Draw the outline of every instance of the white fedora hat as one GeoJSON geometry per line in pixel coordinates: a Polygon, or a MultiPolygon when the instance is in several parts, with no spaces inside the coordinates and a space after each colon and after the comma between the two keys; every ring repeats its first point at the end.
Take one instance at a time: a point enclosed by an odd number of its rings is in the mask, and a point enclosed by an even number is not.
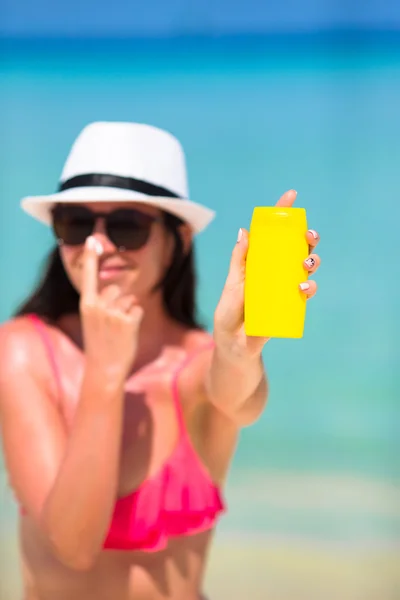
{"type": "Polygon", "coordinates": [[[60,180],[58,191],[50,195],[27,197],[21,200],[22,208],[33,217],[49,225],[51,224],[51,208],[58,203],[100,202],[99,201],[137,202],[153,205],[180,218],[191,225],[195,233],[200,232],[211,222],[215,215],[214,211],[188,199],[188,188],[185,156],[179,141],[171,134],[158,128],[144,124],[119,122],[95,122],[85,127],[74,143],[65,164],[60,180]]]}

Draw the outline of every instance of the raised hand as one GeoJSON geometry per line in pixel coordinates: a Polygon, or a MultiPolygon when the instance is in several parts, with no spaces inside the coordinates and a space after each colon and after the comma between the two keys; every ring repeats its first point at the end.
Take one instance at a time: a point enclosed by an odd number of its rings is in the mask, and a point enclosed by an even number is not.
{"type": "Polygon", "coordinates": [[[99,292],[98,279],[98,266],[99,256],[102,251],[101,244],[92,236],[87,239],[84,251],[83,266],[83,281],[80,300],[80,311],[82,322],[85,357],[87,362],[96,368],[101,369],[103,373],[124,381],[131,369],[136,356],[139,329],[144,310],[136,302],[134,295],[122,295],[120,288],[116,285],[109,285],[99,292]]]}
{"type": "MultiPolygon", "coordinates": [[[[262,338],[246,336],[244,326],[244,292],[246,259],[248,248],[248,232],[244,229],[240,229],[237,242],[232,254],[230,268],[223,291],[214,316],[214,336],[217,344],[228,347],[238,356],[255,355],[261,352],[268,338],[262,338]]],[[[306,238],[309,245],[310,253],[304,264],[311,276],[316,272],[320,264],[320,257],[313,252],[320,239],[316,231],[310,229],[306,234],[306,238]]],[[[290,207],[294,204],[297,194],[294,190],[288,190],[277,202],[276,206],[290,207]]],[[[309,299],[317,292],[317,285],[315,281],[309,280],[300,284],[300,288],[309,299]]]]}

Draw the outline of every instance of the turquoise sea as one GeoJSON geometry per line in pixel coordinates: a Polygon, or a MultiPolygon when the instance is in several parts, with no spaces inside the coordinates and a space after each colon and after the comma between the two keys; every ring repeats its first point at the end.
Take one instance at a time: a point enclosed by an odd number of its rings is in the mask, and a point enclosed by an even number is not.
{"type": "MultiPolygon", "coordinates": [[[[19,211],[20,196],[54,191],[69,146],[81,128],[92,120],[130,120],[150,123],[170,130],[181,139],[187,154],[192,199],[216,208],[218,218],[197,241],[199,277],[199,313],[208,328],[224,281],[238,228],[249,226],[253,205],[273,204],[286,189],[298,190],[297,205],[306,207],[310,226],[322,233],[319,251],[324,261],[318,274],[319,294],[308,304],[305,337],[300,341],[272,340],[264,350],[271,386],[269,406],[259,423],[244,431],[229,479],[227,494],[231,511],[220,526],[221,536],[240,535],[246,537],[290,536],[329,541],[396,544],[400,541],[400,401],[400,282],[400,185],[400,35],[394,33],[154,40],[53,40],[1,42],[0,85],[0,321],[5,320],[32,285],[52,238],[48,230],[19,211]]],[[[3,489],[0,523],[9,523],[13,510],[11,493],[3,489]]]]}

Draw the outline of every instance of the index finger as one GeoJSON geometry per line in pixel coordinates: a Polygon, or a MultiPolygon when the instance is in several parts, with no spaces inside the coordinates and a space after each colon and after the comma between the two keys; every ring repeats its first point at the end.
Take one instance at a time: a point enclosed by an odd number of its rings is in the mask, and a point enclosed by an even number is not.
{"type": "Polygon", "coordinates": [[[283,194],[276,204],[276,206],[285,207],[292,207],[295,201],[297,196],[297,192],[294,190],[289,190],[283,194]]]}
{"type": "Polygon", "coordinates": [[[85,302],[92,302],[97,298],[98,288],[98,256],[99,250],[97,241],[93,236],[89,236],[86,240],[83,258],[83,274],[81,295],[85,302]]]}

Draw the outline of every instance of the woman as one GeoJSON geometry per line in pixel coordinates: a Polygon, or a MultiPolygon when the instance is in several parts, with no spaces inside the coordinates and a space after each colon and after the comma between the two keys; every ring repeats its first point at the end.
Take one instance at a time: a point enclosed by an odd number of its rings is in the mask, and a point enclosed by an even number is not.
{"type": "MultiPolygon", "coordinates": [[[[215,313],[212,338],[194,319],[194,273],[192,238],[212,220],[213,212],[188,200],[184,156],[178,141],[166,132],[144,125],[121,123],[94,123],[83,130],[70,152],[57,194],[23,200],[23,207],[28,213],[52,226],[58,242],[41,283],[14,318],[0,329],[0,397],[2,437],[9,478],[20,507],[20,538],[24,570],[25,600],[200,600],[203,574],[214,527],[225,507],[222,492],[240,428],[255,422],[267,401],[267,382],[260,355],[267,339],[245,337],[243,326],[243,282],[248,239],[246,230],[240,230],[223,293],[215,313]]],[[[292,206],[297,193],[289,190],[279,201],[280,206],[292,206]]],[[[321,261],[312,253],[304,266],[313,274],[321,261]]],[[[309,297],[316,293],[316,282],[310,281],[300,289],[309,297]]],[[[318,244],[318,235],[312,230],[306,234],[311,250],[318,244]]]]}

